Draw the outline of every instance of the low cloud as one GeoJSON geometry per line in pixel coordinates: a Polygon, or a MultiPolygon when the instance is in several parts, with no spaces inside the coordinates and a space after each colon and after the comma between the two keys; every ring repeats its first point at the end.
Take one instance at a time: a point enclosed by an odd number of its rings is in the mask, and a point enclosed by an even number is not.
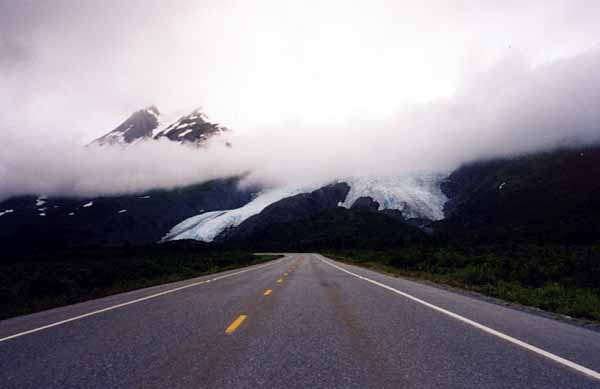
{"type": "Polygon", "coordinates": [[[241,154],[249,161],[260,161],[255,167],[256,177],[284,181],[290,179],[308,179],[319,177],[323,180],[358,175],[398,176],[426,172],[448,172],[460,165],[474,160],[514,155],[562,146],[594,143],[600,140],[600,78],[596,70],[600,65],[600,51],[595,51],[532,69],[520,58],[506,58],[484,72],[472,74],[452,98],[424,104],[415,104],[384,120],[354,120],[335,126],[289,123],[248,132],[253,136],[242,144],[249,146],[241,154]]]}
{"type": "Polygon", "coordinates": [[[600,52],[594,51],[533,69],[517,58],[507,58],[485,72],[472,75],[453,98],[425,104],[416,104],[384,120],[353,120],[335,125],[321,125],[296,121],[234,131],[231,140],[234,147],[228,148],[216,141],[205,148],[186,147],[170,141],[149,141],[126,147],[83,147],[75,141],[31,139],[21,133],[3,137],[4,152],[0,156],[0,198],[18,194],[36,193],[84,196],[142,191],[150,188],[179,186],[221,177],[250,173],[248,180],[266,185],[311,184],[354,176],[400,176],[426,172],[447,172],[461,164],[476,159],[511,155],[555,147],[559,145],[597,142],[600,134],[600,77],[596,71],[600,66],[600,52]]]}
{"type": "Polygon", "coordinates": [[[249,173],[247,181],[265,185],[316,184],[353,176],[399,176],[430,172],[447,172],[470,160],[518,154],[562,145],[598,142],[600,115],[600,52],[598,48],[600,2],[566,0],[492,3],[432,0],[422,2],[381,0],[366,2],[331,1],[311,3],[277,0],[251,1],[174,0],[167,5],[161,0],[104,1],[80,0],[0,1],[0,198],[29,193],[77,196],[106,195],[185,185],[220,177],[249,173]],[[123,149],[82,147],[113,128],[130,113],[152,103],[167,112],[203,105],[209,117],[233,129],[231,150],[218,142],[207,148],[190,148],[167,142],[147,142],[123,149]]]}

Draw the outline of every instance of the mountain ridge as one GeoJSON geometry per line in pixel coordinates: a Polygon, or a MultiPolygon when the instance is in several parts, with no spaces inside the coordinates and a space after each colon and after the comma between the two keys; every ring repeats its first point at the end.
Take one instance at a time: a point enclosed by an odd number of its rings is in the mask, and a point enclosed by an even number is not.
{"type": "MultiPolygon", "coordinates": [[[[141,141],[158,140],[167,140],[189,145],[202,146],[211,138],[228,133],[229,129],[218,124],[209,122],[206,114],[199,107],[186,115],[181,115],[175,120],[162,114],[155,104],[147,107],[134,112],[124,121],[112,130],[89,143],[88,146],[127,146],[141,141]]],[[[230,142],[226,140],[226,145],[231,146],[230,142]]]]}
{"type": "MultiPolygon", "coordinates": [[[[224,178],[174,189],[157,190],[137,194],[82,198],[45,197],[36,195],[14,197],[0,202],[0,241],[6,245],[21,245],[29,241],[36,245],[108,245],[141,244],[191,239],[218,244],[264,240],[282,248],[295,233],[304,242],[330,242],[322,234],[332,234],[334,241],[359,244],[358,234],[362,229],[369,242],[385,243],[386,236],[394,242],[403,242],[400,235],[404,232],[412,236],[419,230],[423,239],[490,243],[511,241],[528,242],[568,242],[581,243],[598,242],[600,233],[600,144],[583,147],[568,147],[511,157],[477,161],[465,164],[446,175],[432,173],[405,177],[360,177],[336,180],[329,184],[306,186],[295,183],[280,187],[240,187],[243,177],[224,178]],[[399,235],[383,233],[382,225],[404,231],[399,235]],[[357,224],[340,226],[340,235],[335,232],[333,220],[357,224]],[[382,232],[379,239],[368,228],[369,221],[373,221],[373,230],[382,232]],[[322,231],[306,231],[303,225],[327,229],[322,231]]],[[[173,121],[166,119],[156,106],[150,106],[133,113],[117,127],[91,143],[99,146],[130,145],[143,141],[163,140],[185,145],[208,147],[208,139],[225,136],[230,130],[209,121],[200,108],[173,121]]]]}

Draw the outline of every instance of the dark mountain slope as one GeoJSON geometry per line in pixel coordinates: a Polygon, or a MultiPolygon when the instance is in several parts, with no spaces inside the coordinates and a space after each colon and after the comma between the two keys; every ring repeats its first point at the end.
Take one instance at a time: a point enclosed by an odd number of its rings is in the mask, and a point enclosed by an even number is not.
{"type": "Polygon", "coordinates": [[[102,197],[92,199],[16,197],[0,203],[0,213],[9,210],[13,211],[0,216],[0,242],[5,250],[11,247],[18,250],[30,248],[67,247],[97,245],[145,244],[158,242],[172,226],[189,217],[202,212],[240,207],[250,201],[254,193],[252,188],[240,189],[238,186],[239,178],[230,178],[169,190],[157,190],[142,194],[102,197]]]}
{"type": "Polygon", "coordinates": [[[257,250],[308,250],[353,248],[373,248],[398,247],[413,243],[421,243],[429,241],[428,237],[417,228],[406,224],[381,212],[376,212],[366,209],[348,209],[341,207],[336,207],[324,210],[315,215],[287,222],[274,223],[270,224],[239,241],[227,243],[257,250]]]}
{"type": "Polygon", "coordinates": [[[92,144],[104,145],[125,144],[133,143],[135,141],[143,139],[151,139],[153,134],[153,130],[157,128],[159,124],[158,120],[160,113],[158,109],[154,106],[149,107],[135,112],[121,124],[113,130],[92,142],[92,144]]]}
{"type": "Polygon", "coordinates": [[[275,224],[286,223],[298,220],[303,220],[315,216],[324,210],[337,207],[339,203],[344,201],[350,189],[348,185],[344,183],[337,183],[321,188],[310,193],[305,193],[282,199],[268,206],[260,213],[247,219],[236,228],[221,234],[217,239],[221,241],[227,240],[234,241],[253,239],[259,239],[263,234],[264,230],[275,224]]]}
{"type": "Polygon", "coordinates": [[[376,203],[370,198],[364,198],[351,209],[340,207],[339,203],[344,201],[350,189],[346,183],[337,183],[319,189],[310,193],[301,194],[280,200],[264,209],[261,213],[250,218],[235,228],[220,235],[218,240],[220,244],[230,245],[258,250],[307,250],[325,248],[360,247],[378,247],[401,246],[411,242],[421,242],[428,239],[422,231],[405,223],[395,213],[389,215],[382,211],[377,211],[376,203]]]}
{"type": "Polygon", "coordinates": [[[200,144],[207,140],[211,137],[229,131],[228,129],[217,124],[208,122],[206,117],[198,108],[188,115],[184,116],[161,131],[155,136],[155,139],[160,139],[165,138],[176,142],[200,144]]]}
{"type": "Polygon", "coordinates": [[[461,239],[490,242],[505,241],[584,243],[600,241],[600,146],[564,149],[507,159],[475,163],[463,166],[450,175],[443,188],[450,200],[445,207],[447,219],[436,224],[436,230],[455,239],[461,239]]]}

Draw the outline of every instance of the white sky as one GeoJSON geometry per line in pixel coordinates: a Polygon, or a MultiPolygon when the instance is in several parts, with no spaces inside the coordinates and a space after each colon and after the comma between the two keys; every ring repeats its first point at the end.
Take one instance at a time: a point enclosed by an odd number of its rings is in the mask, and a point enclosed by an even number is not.
{"type": "Polygon", "coordinates": [[[43,0],[18,2],[0,0],[5,9],[8,27],[0,39],[6,47],[0,53],[10,58],[10,47],[20,55],[4,67],[14,66],[2,76],[9,89],[0,93],[11,111],[37,117],[29,119],[33,126],[65,131],[88,139],[112,128],[132,111],[148,104],[155,104],[167,111],[203,106],[209,116],[239,130],[258,125],[280,123],[299,119],[321,124],[339,123],[350,118],[381,118],[393,114],[410,102],[421,102],[452,96],[463,80],[473,72],[480,71],[507,56],[520,55],[529,67],[570,56],[597,46],[600,34],[600,2],[590,1],[369,1],[246,1],[69,1],[43,0]]]}
{"type": "MultiPolygon", "coordinates": [[[[556,140],[598,129],[593,112],[600,75],[595,75],[600,39],[600,2],[595,0],[413,1],[390,0],[350,1],[219,0],[212,1],[162,0],[0,0],[0,140],[17,151],[10,162],[0,156],[0,179],[22,164],[16,158],[41,138],[49,151],[68,143],[80,145],[113,129],[133,111],[154,103],[163,111],[183,111],[201,106],[209,116],[263,147],[245,151],[252,157],[281,148],[283,157],[298,148],[306,155],[324,154],[326,150],[340,149],[352,171],[364,169],[363,162],[375,157],[405,169],[427,169],[460,162],[457,155],[470,159],[491,152],[485,139],[496,139],[502,153],[546,146],[556,140]],[[563,111],[559,108],[575,102],[565,93],[569,89],[591,99],[563,111]],[[434,162],[418,158],[424,151],[443,156],[434,162]],[[556,115],[556,107],[565,114],[552,122],[544,121],[549,112],[556,115]],[[296,147],[306,141],[322,143],[314,148],[296,147]],[[439,139],[464,141],[452,148],[439,139]]],[[[265,165],[276,166],[280,161],[265,161],[265,165]]]]}

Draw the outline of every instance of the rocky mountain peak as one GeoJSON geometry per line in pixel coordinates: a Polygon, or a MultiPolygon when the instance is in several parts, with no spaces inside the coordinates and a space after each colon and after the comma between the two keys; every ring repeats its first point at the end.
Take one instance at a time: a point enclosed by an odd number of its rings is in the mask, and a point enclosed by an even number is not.
{"type": "Polygon", "coordinates": [[[213,136],[218,135],[228,130],[226,128],[214,123],[209,122],[207,116],[203,113],[201,109],[196,109],[189,114],[181,117],[176,121],[168,126],[163,130],[157,133],[154,138],[157,139],[165,138],[174,141],[184,143],[201,144],[213,136]]]}
{"type": "Polygon", "coordinates": [[[127,119],[114,129],[91,143],[102,146],[120,144],[130,144],[143,139],[148,139],[152,138],[153,130],[157,128],[159,124],[159,119],[160,112],[156,106],[152,106],[139,110],[130,115],[127,119]]]}
{"type": "Polygon", "coordinates": [[[154,140],[165,139],[183,144],[202,145],[210,138],[230,130],[217,124],[209,122],[208,118],[201,108],[194,109],[191,113],[180,117],[174,122],[164,117],[154,104],[135,112],[115,129],[95,140],[90,144],[103,146],[132,144],[144,140],[154,140]]]}

